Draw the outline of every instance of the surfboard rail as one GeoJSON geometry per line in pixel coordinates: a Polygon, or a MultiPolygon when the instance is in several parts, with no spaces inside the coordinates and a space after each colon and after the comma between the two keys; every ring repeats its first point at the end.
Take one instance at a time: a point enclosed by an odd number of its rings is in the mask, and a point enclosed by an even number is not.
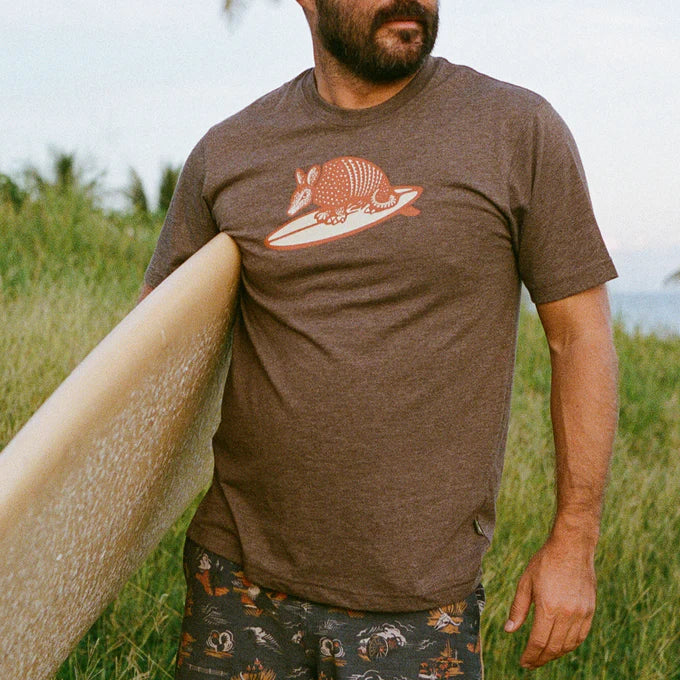
{"type": "Polygon", "coordinates": [[[228,337],[235,310],[240,278],[240,255],[233,239],[221,233],[183,264],[125,317],[88,355],[46,401],[0,453],[0,625],[3,630],[0,659],[0,677],[49,678],[151,550],[211,478],[212,462],[210,440],[218,424],[220,399],[228,365],[228,337]],[[30,576],[23,568],[30,563],[30,576]]]}

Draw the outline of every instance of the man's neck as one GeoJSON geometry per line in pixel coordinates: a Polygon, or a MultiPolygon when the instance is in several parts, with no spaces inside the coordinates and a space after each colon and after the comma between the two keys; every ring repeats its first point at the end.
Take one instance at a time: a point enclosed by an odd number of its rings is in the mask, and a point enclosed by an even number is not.
{"type": "Polygon", "coordinates": [[[317,88],[320,96],[329,103],[338,107],[348,109],[363,109],[378,105],[386,101],[398,93],[414,78],[416,74],[388,83],[375,83],[364,80],[354,74],[323,50],[315,50],[315,65],[314,74],[317,88]]]}

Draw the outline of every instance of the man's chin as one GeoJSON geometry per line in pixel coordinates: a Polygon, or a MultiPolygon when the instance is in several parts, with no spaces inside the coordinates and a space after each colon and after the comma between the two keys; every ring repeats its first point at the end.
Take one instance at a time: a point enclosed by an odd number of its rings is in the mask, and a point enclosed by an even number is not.
{"type": "Polygon", "coordinates": [[[376,84],[387,84],[399,81],[414,75],[418,71],[424,60],[402,60],[392,59],[389,64],[383,65],[379,68],[356,70],[355,74],[364,80],[376,84]]]}
{"type": "Polygon", "coordinates": [[[417,22],[388,22],[380,27],[374,34],[374,39],[379,45],[386,46],[391,46],[402,45],[406,46],[413,45],[421,46],[424,41],[424,31],[422,25],[417,22]]]}
{"type": "Polygon", "coordinates": [[[390,45],[383,48],[381,61],[386,79],[390,79],[389,75],[391,71],[395,74],[395,78],[406,77],[415,73],[424,62],[427,57],[423,52],[423,42],[417,41],[418,42],[400,43],[390,45]]]}

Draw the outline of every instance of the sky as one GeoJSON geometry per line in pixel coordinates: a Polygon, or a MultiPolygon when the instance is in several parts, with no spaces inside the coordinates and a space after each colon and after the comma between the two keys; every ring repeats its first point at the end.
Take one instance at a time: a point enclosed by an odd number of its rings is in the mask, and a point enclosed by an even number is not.
{"type": "MultiPolygon", "coordinates": [[[[48,171],[51,151],[74,152],[92,176],[101,171],[111,202],[120,201],[132,167],[141,175],[151,199],[155,198],[163,164],[181,164],[205,130],[312,65],[311,42],[302,12],[294,0],[252,0],[231,19],[222,14],[220,0],[71,0],[63,4],[46,0],[0,1],[0,172],[18,174],[28,163],[48,171]]],[[[680,265],[680,7],[678,0],[490,0],[441,0],[439,38],[433,54],[536,91],[548,99],[570,126],[582,155],[598,222],[621,275],[613,290],[656,290],[680,265]]]]}

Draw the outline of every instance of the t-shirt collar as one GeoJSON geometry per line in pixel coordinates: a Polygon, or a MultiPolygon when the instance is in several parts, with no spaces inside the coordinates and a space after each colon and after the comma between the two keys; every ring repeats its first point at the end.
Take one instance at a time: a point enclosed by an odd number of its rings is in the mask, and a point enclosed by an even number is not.
{"type": "Polygon", "coordinates": [[[423,90],[439,67],[439,59],[429,56],[426,61],[413,78],[406,86],[391,98],[375,106],[361,109],[347,109],[336,106],[323,99],[318,92],[312,68],[303,74],[301,81],[301,87],[306,106],[313,114],[335,124],[348,126],[364,124],[383,117],[387,114],[403,106],[423,90]]]}

